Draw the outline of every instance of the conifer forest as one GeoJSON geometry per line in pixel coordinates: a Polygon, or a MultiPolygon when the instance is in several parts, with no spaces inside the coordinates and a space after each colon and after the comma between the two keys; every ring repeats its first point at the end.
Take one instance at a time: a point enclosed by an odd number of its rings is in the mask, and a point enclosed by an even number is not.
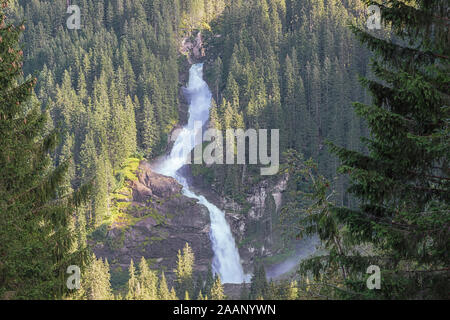
{"type": "Polygon", "coordinates": [[[0,300],[179,300],[274,300],[450,300],[450,5],[449,0],[0,0],[0,300]]]}

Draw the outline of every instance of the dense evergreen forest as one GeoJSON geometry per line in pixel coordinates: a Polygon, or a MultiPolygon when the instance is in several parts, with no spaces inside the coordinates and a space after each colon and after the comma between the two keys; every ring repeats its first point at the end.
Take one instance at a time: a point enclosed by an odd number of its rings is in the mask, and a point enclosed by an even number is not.
{"type": "Polygon", "coordinates": [[[227,298],[220,277],[211,270],[199,273],[194,268],[196,257],[188,243],[179,250],[173,271],[152,269],[150,260],[131,261],[119,278],[111,279],[110,261],[92,254],[92,241],[104,237],[111,226],[128,215],[122,201],[142,159],[151,162],[169,151],[171,132],[187,120],[183,91],[191,61],[204,62],[204,75],[213,95],[209,126],[223,131],[228,128],[280,129],[281,170],[275,177],[261,177],[258,165],[191,165],[191,174],[219,196],[238,203],[243,210],[234,213],[245,216],[252,190],[264,179],[273,184],[283,175],[289,176],[280,213],[275,210],[269,223],[251,225],[249,233],[274,237],[278,246],[315,234],[321,241],[321,252],[303,261],[289,279],[268,281],[262,259],[255,261],[251,283],[241,286],[240,299],[294,300],[299,299],[449,299],[449,232],[450,228],[449,185],[449,39],[447,1],[393,0],[377,3],[383,10],[382,30],[367,31],[367,8],[373,1],[349,0],[57,0],[1,0],[0,20],[0,299],[37,299],[222,300],[227,298]],[[66,288],[66,267],[80,265],[83,277],[79,291],[66,288]],[[82,11],[81,30],[66,29],[67,5],[78,5],[82,11]],[[372,265],[379,266],[382,276],[381,290],[367,290],[367,267],[372,265]],[[204,55],[195,58],[181,48],[186,41],[194,42],[200,31],[204,55]]]}
{"type": "MultiPolygon", "coordinates": [[[[251,2],[237,1],[235,5],[229,6],[221,16],[211,22],[213,36],[208,39],[208,55],[212,61],[208,71],[208,77],[214,92],[216,106],[212,112],[212,120],[217,128],[255,128],[280,129],[280,152],[294,148],[303,154],[306,159],[312,157],[317,160],[321,171],[327,176],[334,176],[338,165],[337,158],[330,155],[325,146],[327,139],[355,150],[363,150],[359,137],[367,135],[367,129],[362,120],[355,115],[351,107],[351,101],[369,102],[369,95],[358,83],[358,76],[368,76],[369,51],[360,45],[346,25],[350,20],[363,21],[364,7],[360,1],[257,1],[251,2]]],[[[212,175],[226,194],[239,198],[249,184],[243,182],[252,178],[252,168],[245,166],[217,166],[212,175]]],[[[346,204],[350,202],[345,193],[345,182],[343,178],[337,182],[339,201],[346,204]]]]}

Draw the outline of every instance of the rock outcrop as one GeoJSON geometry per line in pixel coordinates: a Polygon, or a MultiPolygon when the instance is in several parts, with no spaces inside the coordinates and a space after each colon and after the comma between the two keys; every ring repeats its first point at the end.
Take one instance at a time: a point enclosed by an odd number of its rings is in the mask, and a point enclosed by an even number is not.
{"type": "Polygon", "coordinates": [[[280,253],[284,250],[284,246],[280,245],[281,236],[278,228],[278,224],[280,217],[280,211],[282,204],[282,193],[287,189],[288,175],[284,175],[275,181],[269,180],[264,180],[253,187],[246,198],[249,208],[246,214],[242,214],[242,207],[239,213],[235,213],[236,203],[227,199],[224,200],[223,205],[226,210],[226,216],[233,232],[237,243],[240,243],[240,254],[245,268],[247,272],[252,272],[255,257],[268,257],[276,255],[280,253]]]}
{"type": "Polygon", "coordinates": [[[185,37],[182,41],[180,49],[180,52],[185,55],[186,55],[190,64],[194,64],[200,62],[206,56],[205,51],[205,47],[204,49],[203,44],[202,35],[199,31],[195,37],[185,37]]]}
{"type": "Polygon", "coordinates": [[[182,249],[186,242],[191,246],[195,255],[195,271],[202,272],[206,271],[211,264],[213,254],[209,234],[209,214],[206,208],[195,201],[181,194],[181,187],[175,179],[158,174],[151,170],[150,165],[142,160],[136,173],[138,181],[127,181],[133,193],[131,197],[121,201],[126,204],[126,211],[123,219],[109,226],[105,238],[94,243],[94,251],[97,256],[107,258],[113,269],[119,266],[123,269],[128,268],[131,258],[137,263],[142,256],[148,260],[152,268],[166,271],[169,277],[175,267],[178,250],[182,249]]]}
{"type": "Polygon", "coordinates": [[[219,208],[224,211],[238,247],[245,272],[249,273],[253,272],[254,258],[269,257],[279,254],[286,249],[281,241],[281,231],[279,228],[280,211],[283,204],[283,193],[287,188],[289,176],[286,174],[274,179],[263,180],[252,187],[246,195],[246,207],[229,198],[218,196],[213,187],[206,185],[201,176],[193,177],[192,183],[199,193],[204,195],[219,208]]]}

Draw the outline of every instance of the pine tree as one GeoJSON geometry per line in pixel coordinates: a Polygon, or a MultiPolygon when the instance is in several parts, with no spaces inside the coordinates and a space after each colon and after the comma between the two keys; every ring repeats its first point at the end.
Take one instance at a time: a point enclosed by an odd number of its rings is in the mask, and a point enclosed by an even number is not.
{"type": "Polygon", "coordinates": [[[126,116],[124,125],[126,129],[126,133],[124,141],[124,147],[127,152],[127,156],[129,156],[135,152],[137,147],[137,133],[135,115],[135,107],[130,96],[126,96],[124,110],[126,116]]]}
{"type": "Polygon", "coordinates": [[[150,156],[154,155],[154,147],[158,145],[160,136],[159,126],[157,126],[153,108],[148,97],[145,97],[141,109],[140,114],[140,127],[139,131],[140,139],[140,146],[146,155],[150,156]]]}
{"type": "Polygon", "coordinates": [[[194,254],[188,243],[186,243],[183,249],[183,254],[179,249],[177,257],[177,268],[175,269],[175,273],[177,277],[177,291],[179,296],[182,297],[185,291],[189,291],[192,295],[194,289],[193,276],[194,254]]]}
{"type": "Polygon", "coordinates": [[[211,300],[225,300],[225,296],[223,290],[223,286],[221,282],[220,277],[217,275],[214,283],[211,289],[210,294],[211,300]]]}
{"type": "Polygon", "coordinates": [[[271,280],[268,285],[268,288],[266,293],[263,297],[261,294],[261,298],[262,297],[269,300],[281,300],[280,287],[282,285],[278,286],[273,280],[271,280]]]}
{"type": "Polygon", "coordinates": [[[171,293],[168,288],[164,272],[162,272],[161,278],[159,284],[158,296],[158,300],[171,300],[171,293]]]}
{"type": "Polygon", "coordinates": [[[178,300],[178,298],[175,290],[172,286],[169,296],[169,299],[167,300],[178,300]]]}
{"type": "Polygon", "coordinates": [[[198,295],[197,300],[201,301],[202,300],[206,300],[207,297],[205,296],[204,298],[202,293],[201,289],[198,295]]]}
{"type": "Polygon", "coordinates": [[[208,271],[206,277],[206,279],[204,287],[202,291],[206,294],[208,294],[210,291],[213,285],[215,280],[214,277],[211,267],[208,267],[208,271]]]}
{"type": "Polygon", "coordinates": [[[81,299],[94,300],[112,300],[114,297],[111,290],[110,281],[110,274],[109,265],[106,259],[104,263],[102,259],[97,259],[93,253],[89,264],[84,272],[83,272],[81,280],[81,286],[79,296],[81,299]]]}
{"type": "Polygon", "coordinates": [[[183,249],[183,250],[182,254],[180,250],[178,251],[177,262],[177,268],[175,272],[179,280],[182,280],[187,278],[192,277],[193,268],[194,262],[194,254],[191,248],[188,243],[186,243],[183,249]]]}
{"type": "Polygon", "coordinates": [[[204,286],[203,278],[202,278],[201,274],[198,274],[196,280],[196,282],[194,288],[193,294],[190,296],[194,297],[198,297],[200,292],[201,292],[204,286]]]}
{"type": "MultiPolygon", "coordinates": [[[[381,5],[383,22],[390,26],[395,35],[389,39],[378,37],[355,26],[351,28],[355,35],[377,55],[372,64],[372,69],[378,80],[362,79],[362,83],[373,95],[373,104],[355,103],[354,107],[357,114],[367,122],[371,132],[371,139],[362,139],[370,152],[364,153],[331,144],[331,148],[342,162],[340,172],[350,174],[351,181],[349,192],[359,200],[356,208],[335,206],[326,193],[330,185],[322,178],[314,179],[315,205],[310,211],[311,219],[303,225],[314,230],[326,244],[330,255],[313,258],[303,263],[303,270],[313,271],[316,279],[329,274],[320,272],[324,267],[339,266],[340,272],[336,274],[345,288],[336,292],[340,297],[353,298],[386,298],[390,299],[445,298],[449,290],[448,246],[450,214],[449,205],[449,133],[448,129],[449,109],[449,99],[445,89],[448,85],[449,64],[448,25],[443,18],[449,6],[447,1],[418,1],[414,3],[392,0],[381,5]],[[381,268],[381,290],[368,290],[365,278],[360,277],[371,264],[381,268]],[[356,247],[369,244],[368,252],[362,255],[356,247]]],[[[377,4],[368,0],[366,4],[377,4]]]]}
{"type": "Polygon", "coordinates": [[[30,78],[24,81],[22,77],[22,62],[23,52],[18,47],[18,40],[25,27],[7,24],[5,14],[9,1],[0,0],[0,168],[0,240],[1,244],[0,251],[1,260],[0,267],[0,294],[2,298],[6,291],[9,298],[29,298],[34,299],[61,298],[65,292],[65,274],[67,267],[74,264],[83,267],[85,259],[81,251],[72,252],[75,236],[69,227],[74,207],[82,199],[81,195],[86,194],[86,188],[74,194],[64,194],[57,198],[69,167],[71,159],[67,159],[55,168],[51,167],[48,153],[56,147],[59,135],[56,130],[46,133],[47,118],[38,105],[30,101],[33,88],[36,84],[36,78],[30,78]]]}
{"type": "Polygon", "coordinates": [[[250,299],[257,299],[260,297],[264,298],[268,291],[269,286],[267,281],[265,269],[263,263],[258,263],[260,264],[255,265],[255,270],[251,280],[250,291],[250,299]]]}
{"type": "Polygon", "coordinates": [[[136,272],[133,261],[131,258],[129,269],[129,278],[127,286],[128,290],[127,294],[125,298],[127,300],[137,300],[142,297],[142,294],[140,284],[137,277],[136,276],[136,272]]]}
{"type": "Polygon", "coordinates": [[[141,291],[141,299],[146,300],[157,300],[157,296],[158,292],[157,287],[157,280],[158,280],[156,275],[148,266],[146,259],[143,256],[139,265],[139,280],[141,291]]]}
{"type": "Polygon", "coordinates": [[[296,112],[296,104],[301,102],[296,100],[296,90],[297,90],[295,82],[297,76],[295,72],[291,58],[287,55],[285,65],[285,82],[283,96],[283,109],[284,121],[286,128],[283,132],[290,139],[284,139],[285,147],[289,148],[293,148],[295,145],[296,131],[298,127],[296,112]]]}
{"type": "MultiPolygon", "coordinates": [[[[449,125],[450,108],[448,95],[450,48],[448,44],[448,22],[444,19],[449,9],[449,1],[433,1],[419,0],[414,3],[392,0],[381,5],[382,17],[385,24],[389,24],[396,36],[389,40],[377,37],[353,25],[352,30],[361,42],[367,45],[377,56],[372,65],[373,72],[381,81],[363,79],[362,84],[372,92],[374,100],[372,106],[355,102],[354,107],[357,114],[366,120],[371,132],[371,139],[363,140],[369,150],[369,155],[334,146],[333,150],[342,161],[341,170],[350,174],[352,181],[349,191],[361,201],[357,210],[343,207],[334,210],[340,222],[345,224],[356,243],[371,242],[379,254],[368,257],[355,257],[347,265],[364,272],[369,265],[378,265],[382,271],[382,290],[375,290],[375,296],[390,298],[445,298],[449,291],[450,276],[448,260],[450,215],[449,125]]],[[[356,281],[348,286],[356,291],[364,289],[366,283],[356,281]]]]}
{"type": "Polygon", "coordinates": [[[93,211],[94,217],[92,222],[92,226],[96,228],[102,224],[104,219],[109,215],[109,184],[110,186],[109,180],[111,176],[111,171],[110,164],[106,156],[102,154],[99,158],[95,164],[95,190],[93,196],[93,211]]]}
{"type": "Polygon", "coordinates": [[[286,300],[297,300],[298,298],[298,291],[297,280],[296,282],[295,280],[290,282],[285,294],[286,298],[286,300]]]}

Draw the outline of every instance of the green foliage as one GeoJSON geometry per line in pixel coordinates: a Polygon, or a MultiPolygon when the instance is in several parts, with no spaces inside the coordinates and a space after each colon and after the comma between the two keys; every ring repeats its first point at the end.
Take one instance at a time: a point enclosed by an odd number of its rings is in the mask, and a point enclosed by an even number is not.
{"type": "MultiPolygon", "coordinates": [[[[283,207],[282,212],[284,224],[289,225],[289,232],[297,238],[301,238],[313,235],[318,235],[321,241],[321,245],[326,251],[321,250],[314,256],[301,262],[299,270],[300,275],[307,278],[313,275],[315,282],[314,294],[318,296],[327,296],[331,298],[339,297],[333,292],[334,288],[343,290],[343,282],[351,275],[357,275],[359,270],[350,270],[343,265],[343,261],[350,252],[357,254],[351,245],[352,239],[348,237],[344,226],[339,223],[337,218],[331,209],[334,192],[329,193],[330,185],[329,181],[317,172],[317,165],[311,160],[305,161],[295,150],[289,150],[286,154],[288,171],[297,187],[291,196],[292,200],[283,207]],[[330,291],[330,284],[335,287],[330,291]]],[[[311,288],[308,282],[304,290],[308,295],[314,293],[305,290],[311,288]]]]}
{"type": "Polygon", "coordinates": [[[136,276],[136,272],[133,261],[131,258],[129,269],[129,278],[127,287],[128,289],[127,294],[125,297],[126,300],[138,300],[142,295],[141,289],[141,285],[136,276]]]}
{"type": "Polygon", "coordinates": [[[350,191],[359,201],[357,208],[336,205],[330,183],[322,176],[315,172],[316,168],[311,162],[303,163],[295,152],[290,153],[290,171],[297,181],[306,180],[312,184],[309,195],[297,187],[298,196],[307,196],[310,201],[308,209],[303,210],[295,205],[285,211],[298,216],[299,234],[319,234],[328,254],[317,256],[302,263],[301,270],[304,275],[311,273],[319,286],[316,294],[334,297],[357,298],[412,299],[446,298],[448,290],[448,227],[450,222],[448,165],[449,145],[448,121],[449,117],[448,96],[442,86],[448,83],[448,47],[441,47],[441,35],[448,32],[448,27],[435,18],[435,13],[448,10],[448,6],[442,1],[431,2],[419,1],[413,6],[397,1],[387,1],[383,7],[385,11],[384,20],[394,30],[395,36],[390,39],[379,38],[355,26],[350,27],[358,38],[377,54],[372,64],[373,73],[382,81],[362,79],[362,84],[369,89],[373,97],[373,105],[355,103],[354,107],[358,115],[364,118],[371,131],[371,139],[362,139],[369,152],[364,153],[331,144],[331,149],[342,161],[340,172],[349,174],[351,179],[350,191]],[[369,291],[366,286],[365,270],[371,265],[380,266],[382,282],[380,290],[369,291]]]}
{"type": "Polygon", "coordinates": [[[38,79],[29,77],[24,80],[22,70],[23,52],[19,47],[19,38],[25,28],[24,24],[12,25],[9,13],[18,6],[8,8],[9,1],[1,0],[0,5],[0,186],[0,255],[0,297],[10,299],[47,299],[62,298],[67,292],[65,281],[67,267],[74,264],[83,267],[87,259],[86,252],[76,241],[76,209],[89,192],[89,186],[80,187],[75,193],[67,185],[66,174],[71,167],[71,160],[66,149],[60,162],[52,166],[49,155],[59,144],[61,136],[57,130],[48,125],[47,112],[42,112],[37,98],[32,93],[38,79]]]}
{"type": "MultiPolygon", "coordinates": [[[[211,110],[211,126],[221,130],[229,128],[280,129],[280,153],[292,148],[318,161],[320,173],[329,178],[335,176],[338,165],[337,157],[329,153],[325,143],[327,139],[357,150],[363,150],[358,138],[367,135],[367,130],[350,106],[351,101],[358,99],[368,103],[371,99],[358,84],[357,74],[368,75],[369,51],[359,44],[346,25],[347,21],[353,20],[364,21],[365,17],[362,5],[354,1],[318,1],[306,0],[280,1],[276,0],[248,1],[231,2],[221,16],[210,21],[211,31],[205,33],[208,60],[205,69],[205,76],[212,91],[214,99],[211,110]]],[[[215,190],[243,205],[243,211],[246,212],[246,199],[252,189],[261,179],[258,165],[214,166],[204,169],[193,166],[194,175],[202,175],[215,190]]],[[[354,200],[346,192],[348,181],[343,176],[334,182],[340,202],[353,204],[354,200]]],[[[276,222],[272,228],[277,229],[276,222]]]]}
{"type": "Polygon", "coordinates": [[[97,259],[95,255],[93,254],[88,265],[82,274],[81,279],[81,287],[79,291],[75,293],[76,298],[86,300],[112,300],[114,297],[112,293],[110,282],[110,272],[109,265],[106,259],[104,263],[102,259],[97,259]]]}
{"type": "Polygon", "coordinates": [[[137,177],[136,173],[138,169],[140,162],[143,159],[135,158],[127,158],[122,165],[120,169],[120,170],[117,171],[116,176],[117,181],[119,186],[124,186],[125,182],[125,180],[132,181],[137,181],[137,177]]]}
{"type": "Polygon", "coordinates": [[[129,276],[128,271],[126,270],[122,270],[121,266],[116,268],[112,270],[111,271],[111,278],[110,280],[111,284],[111,288],[112,288],[114,292],[119,292],[125,289],[128,282],[129,276]]]}
{"type": "Polygon", "coordinates": [[[103,224],[92,232],[90,236],[95,241],[102,241],[106,239],[108,231],[108,226],[107,224],[103,224]]]}
{"type": "Polygon", "coordinates": [[[159,283],[158,294],[158,300],[172,300],[172,296],[171,293],[168,288],[164,272],[162,272],[161,278],[159,283]]]}
{"type": "Polygon", "coordinates": [[[216,276],[216,278],[210,292],[210,296],[209,296],[211,300],[225,300],[225,295],[223,291],[223,286],[222,284],[219,276],[216,276]]]}
{"type": "Polygon", "coordinates": [[[269,283],[267,293],[264,298],[270,300],[298,300],[298,292],[297,281],[292,281],[282,280],[277,283],[272,281],[269,283]]]}
{"type": "Polygon", "coordinates": [[[206,296],[209,294],[213,286],[215,280],[214,277],[211,266],[210,268],[209,266],[208,271],[206,277],[205,284],[203,290],[201,290],[205,295],[206,296]]]}
{"type": "MultiPolygon", "coordinates": [[[[356,26],[351,26],[354,34],[376,54],[371,67],[379,80],[362,79],[362,84],[373,94],[373,104],[354,103],[355,112],[366,120],[371,131],[371,138],[363,140],[369,151],[367,155],[333,145],[332,149],[342,161],[341,171],[349,174],[351,178],[350,192],[360,201],[357,210],[346,207],[333,207],[332,211],[340,223],[345,225],[355,245],[372,244],[374,248],[369,257],[350,256],[344,264],[350,268],[377,265],[382,269],[382,288],[371,295],[382,298],[448,298],[449,266],[448,261],[450,214],[450,183],[448,166],[450,149],[448,82],[450,69],[449,60],[450,49],[445,40],[448,35],[448,24],[440,18],[448,11],[448,1],[417,1],[413,3],[391,0],[382,5],[384,24],[390,26],[395,36],[389,39],[370,34],[356,26]]],[[[347,282],[349,289],[359,292],[364,290],[364,280],[352,279],[347,282]]]]}
{"type": "Polygon", "coordinates": [[[255,265],[254,272],[251,280],[250,289],[250,293],[249,295],[250,299],[255,300],[261,298],[263,298],[268,294],[269,286],[267,281],[265,269],[263,264],[260,263],[255,265]]]}
{"type": "Polygon", "coordinates": [[[176,278],[177,284],[176,289],[178,296],[182,298],[186,292],[192,295],[194,292],[193,267],[194,267],[194,253],[187,242],[185,246],[182,251],[184,252],[178,251],[177,260],[177,267],[174,271],[176,275],[177,279],[176,278]]]}
{"type": "MultiPolygon", "coordinates": [[[[72,155],[73,162],[69,165],[69,174],[64,184],[73,189],[93,179],[95,186],[91,200],[83,209],[88,229],[97,227],[112,214],[109,203],[113,201],[115,186],[114,176],[121,173],[123,164],[138,151],[149,157],[156,156],[165,151],[168,133],[178,121],[178,65],[177,61],[178,35],[183,33],[179,28],[180,17],[186,8],[181,8],[178,0],[162,1],[131,1],[125,5],[121,2],[98,3],[98,1],[88,0],[81,3],[83,17],[82,30],[73,32],[62,27],[60,17],[66,11],[65,2],[39,0],[29,3],[18,1],[9,12],[12,19],[25,22],[27,29],[23,39],[27,60],[24,66],[24,74],[39,73],[39,83],[36,87],[36,95],[47,109],[46,113],[52,118],[47,128],[58,128],[69,133],[52,155],[55,164],[62,164],[72,155]]],[[[123,178],[131,178],[127,171],[123,178]]],[[[182,1],[189,5],[192,1],[182,1]]]]}
{"type": "MultiPolygon", "coordinates": [[[[348,30],[347,21],[366,21],[364,4],[356,1],[276,0],[253,1],[195,0],[98,1],[83,0],[83,29],[73,32],[61,27],[61,13],[65,11],[65,2],[45,0],[0,2],[0,71],[0,257],[0,298],[62,298],[65,293],[65,270],[69,264],[84,265],[87,233],[94,241],[104,241],[111,223],[122,229],[122,235],[110,248],[121,248],[127,228],[149,215],[162,225],[166,218],[154,211],[136,219],[128,181],[135,180],[140,159],[156,157],[166,151],[168,135],[179,121],[179,74],[185,73],[186,58],[178,54],[179,38],[194,38],[195,30],[202,30],[207,51],[205,74],[214,96],[210,126],[223,130],[228,128],[281,129],[281,147],[290,177],[283,220],[278,222],[271,197],[264,204],[270,212],[270,230],[250,223],[245,241],[254,241],[259,233],[277,234],[280,222],[296,237],[318,234],[326,250],[300,265],[304,277],[297,283],[267,283],[263,266],[256,266],[249,294],[250,298],[294,299],[298,296],[342,298],[444,298],[448,295],[449,166],[449,85],[448,6],[447,1],[364,1],[366,5],[374,3],[382,8],[384,25],[390,30],[370,33],[355,24],[348,30]],[[372,263],[382,267],[382,290],[367,292],[365,268],[372,263]],[[26,59],[22,75],[22,51],[18,48],[19,35],[26,26],[23,41],[26,59]],[[94,185],[89,203],[82,203],[90,181],[94,185]],[[5,24],[5,11],[11,21],[26,21],[24,27],[5,24]],[[376,55],[371,72],[367,67],[371,51],[376,55]],[[373,97],[358,85],[357,74],[364,77],[361,81],[373,97]],[[68,133],[59,138],[55,128],[68,133]],[[359,101],[352,110],[349,101],[359,101]],[[27,77],[38,72],[38,80],[27,77]],[[339,168],[342,175],[332,180],[339,168]]],[[[202,177],[208,185],[242,205],[244,214],[250,208],[246,200],[250,189],[261,181],[257,165],[217,166],[208,167],[192,166],[193,175],[202,177]]],[[[178,257],[176,289],[179,297],[223,299],[222,285],[209,271],[205,281],[193,285],[194,256],[188,245],[178,257]]],[[[177,299],[173,287],[170,291],[163,273],[158,288],[156,276],[141,259],[138,273],[131,264],[127,298],[132,299],[177,299]]],[[[94,257],[83,271],[87,279],[81,294],[84,299],[111,299],[108,263],[94,257]]],[[[167,236],[163,234],[146,241],[159,241],[167,236]]],[[[280,241],[271,241],[273,249],[279,249],[280,241]]]]}
{"type": "Polygon", "coordinates": [[[139,276],[139,280],[141,291],[141,300],[157,300],[158,296],[157,287],[158,283],[158,279],[156,273],[149,268],[146,260],[142,256],[139,266],[140,273],[139,276]]]}

